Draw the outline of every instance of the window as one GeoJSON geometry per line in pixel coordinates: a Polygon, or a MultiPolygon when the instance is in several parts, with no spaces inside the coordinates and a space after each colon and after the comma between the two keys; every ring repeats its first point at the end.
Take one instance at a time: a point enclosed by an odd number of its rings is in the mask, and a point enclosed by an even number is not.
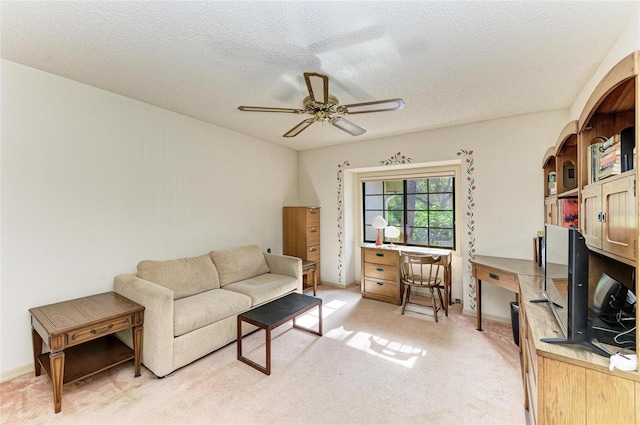
{"type": "Polygon", "coordinates": [[[377,230],[370,225],[376,216],[382,216],[387,221],[388,225],[397,227],[400,231],[400,237],[392,241],[388,237],[383,238],[385,242],[392,242],[401,244],[455,249],[455,177],[450,175],[443,176],[430,176],[426,178],[362,181],[364,242],[375,242],[377,235],[377,230]]]}

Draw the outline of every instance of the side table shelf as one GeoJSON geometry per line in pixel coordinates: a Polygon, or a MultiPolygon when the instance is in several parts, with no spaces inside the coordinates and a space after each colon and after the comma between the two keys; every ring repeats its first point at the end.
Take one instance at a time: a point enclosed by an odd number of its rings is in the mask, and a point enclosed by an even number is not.
{"type": "MultiPolygon", "coordinates": [[[[75,346],[65,350],[65,365],[62,384],[67,384],[95,374],[135,358],[134,353],[132,349],[118,339],[113,334],[108,336],[75,346]]],[[[51,368],[50,364],[49,353],[43,353],[38,358],[40,364],[50,378],[51,376],[51,368]]]]}

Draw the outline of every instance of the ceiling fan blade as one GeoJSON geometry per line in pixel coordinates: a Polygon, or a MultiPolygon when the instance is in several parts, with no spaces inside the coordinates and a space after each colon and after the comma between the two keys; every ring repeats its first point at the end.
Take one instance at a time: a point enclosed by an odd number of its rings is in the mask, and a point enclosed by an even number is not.
{"type": "Polygon", "coordinates": [[[329,91],[328,87],[329,83],[329,79],[328,76],[317,73],[304,72],[304,76],[308,90],[312,100],[317,103],[326,104],[329,102],[329,91]]]}
{"type": "Polygon", "coordinates": [[[256,112],[268,112],[291,113],[297,113],[295,114],[305,113],[305,111],[300,109],[288,108],[267,107],[247,106],[240,106],[237,108],[241,111],[256,112]]]}
{"type": "Polygon", "coordinates": [[[284,134],[283,133],[283,137],[294,137],[296,136],[312,124],[315,122],[314,118],[309,118],[304,120],[298,124],[290,130],[284,134]]]}
{"type": "Polygon", "coordinates": [[[403,108],[405,104],[401,98],[394,98],[396,99],[391,99],[368,102],[345,105],[340,105],[337,110],[337,112],[347,114],[353,114],[377,112],[399,110],[403,108]]]}
{"type": "Polygon", "coordinates": [[[348,133],[353,136],[358,136],[364,134],[366,130],[358,126],[350,121],[345,119],[341,117],[335,117],[330,119],[330,123],[336,127],[348,133]]]}

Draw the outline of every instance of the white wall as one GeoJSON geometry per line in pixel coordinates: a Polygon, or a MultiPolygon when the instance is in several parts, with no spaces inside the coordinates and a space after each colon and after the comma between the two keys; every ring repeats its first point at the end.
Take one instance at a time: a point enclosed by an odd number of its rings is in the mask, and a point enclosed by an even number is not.
{"type": "MultiPolygon", "coordinates": [[[[321,273],[323,282],[340,285],[338,274],[338,256],[340,249],[337,234],[338,207],[337,202],[337,166],[347,159],[352,169],[378,166],[379,162],[398,152],[412,158],[414,163],[424,163],[455,160],[462,160],[462,203],[457,225],[463,236],[460,251],[453,262],[453,296],[462,299],[468,309],[467,295],[469,279],[466,262],[469,239],[465,222],[466,207],[467,175],[463,156],[456,155],[462,149],[473,151],[475,187],[474,193],[475,245],[476,254],[528,259],[532,258],[532,239],[538,230],[543,230],[543,181],[541,165],[543,154],[554,143],[560,131],[568,121],[568,110],[532,114],[381,139],[300,152],[300,203],[322,206],[321,239],[321,273]]],[[[483,315],[509,318],[509,302],[515,298],[509,291],[490,285],[483,285],[483,315]]],[[[343,284],[349,284],[360,279],[358,240],[345,238],[345,266],[343,284]]],[[[346,226],[353,225],[353,209],[347,204],[346,226]]],[[[351,228],[350,235],[360,230],[351,228]]]]}
{"type": "Polygon", "coordinates": [[[111,290],[115,274],[135,271],[137,262],[144,259],[165,259],[203,254],[213,249],[255,243],[276,253],[282,253],[282,206],[297,202],[297,152],[258,140],[133,100],[11,62],[2,60],[1,65],[2,104],[1,209],[1,344],[0,371],[4,374],[33,362],[28,308],[111,290]]]}

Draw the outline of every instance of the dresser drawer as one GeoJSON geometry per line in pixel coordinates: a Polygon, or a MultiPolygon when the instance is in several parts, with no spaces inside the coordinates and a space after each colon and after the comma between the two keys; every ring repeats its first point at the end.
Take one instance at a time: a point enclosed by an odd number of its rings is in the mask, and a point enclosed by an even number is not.
{"type": "Polygon", "coordinates": [[[377,264],[365,263],[364,277],[373,279],[384,280],[397,281],[397,266],[392,266],[377,264]]]}
{"type": "Polygon", "coordinates": [[[320,228],[319,226],[315,226],[313,227],[308,227],[306,230],[306,239],[307,245],[318,245],[320,242],[320,228]]]}
{"type": "Polygon", "coordinates": [[[66,346],[68,347],[89,341],[99,337],[132,327],[133,325],[133,315],[130,316],[120,317],[116,319],[99,323],[90,327],[83,328],[72,331],[65,334],[66,342],[66,346]]]}
{"type": "Polygon", "coordinates": [[[318,227],[320,224],[320,209],[318,208],[307,208],[306,213],[306,223],[307,227],[318,227]]]}
{"type": "Polygon", "coordinates": [[[389,297],[397,297],[398,293],[398,287],[395,281],[388,281],[380,279],[370,279],[366,278],[364,281],[364,292],[369,293],[376,294],[389,297]]]}
{"type": "Polygon", "coordinates": [[[367,263],[372,263],[384,265],[397,265],[398,261],[398,256],[397,252],[391,251],[386,251],[382,249],[364,249],[364,261],[367,263]]]}
{"type": "Polygon", "coordinates": [[[510,290],[514,292],[518,292],[517,282],[517,278],[515,275],[491,268],[479,265],[475,265],[475,278],[478,280],[485,281],[510,290]]]}
{"type": "Polygon", "coordinates": [[[320,259],[320,246],[318,245],[307,246],[307,254],[306,259],[310,261],[319,261],[320,259]]]}

